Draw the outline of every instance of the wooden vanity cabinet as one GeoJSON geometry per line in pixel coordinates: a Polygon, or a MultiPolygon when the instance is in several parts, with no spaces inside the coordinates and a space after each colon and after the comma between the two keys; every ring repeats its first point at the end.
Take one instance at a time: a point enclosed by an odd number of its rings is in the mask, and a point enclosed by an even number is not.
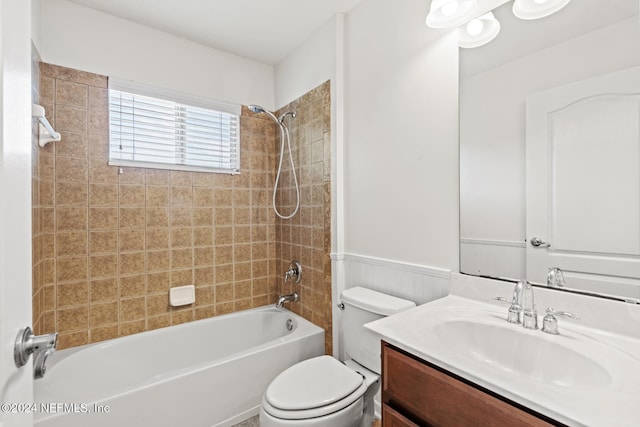
{"type": "Polygon", "coordinates": [[[446,427],[470,427],[553,426],[561,425],[538,414],[532,413],[518,407],[513,403],[489,393],[478,386],[458,378],[447,372],[398,349],[383,341],[382,346],[382,427],[408,427],[423,426],[446,427]]]}

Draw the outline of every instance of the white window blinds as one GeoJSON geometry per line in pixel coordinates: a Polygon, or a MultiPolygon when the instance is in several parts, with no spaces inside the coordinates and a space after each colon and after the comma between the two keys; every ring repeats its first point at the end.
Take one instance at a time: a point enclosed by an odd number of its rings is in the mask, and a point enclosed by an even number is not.
{"type": "Polygon", "coordinates": [[[109,92],[110,136],[109,164],[114,165],[169,169],[228,173],[240,173],[239,112],[235,114],[154,97],[110,87],[109,92]]]}

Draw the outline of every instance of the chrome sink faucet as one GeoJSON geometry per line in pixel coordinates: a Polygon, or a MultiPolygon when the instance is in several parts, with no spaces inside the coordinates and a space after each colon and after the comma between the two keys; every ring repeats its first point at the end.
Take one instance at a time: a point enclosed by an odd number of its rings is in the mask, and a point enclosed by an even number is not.
{"type": "Polygon", "coordinates": [[[297,293],[295,292],[287,295],[283,295],[279,296],[276,305],[277,308],[282,308],[285,302],[297,302],[299,298],[297,293]]]}
{"type": "Polygon", "coordinates": [[[526,280],[524,286],[522,290],[522,305],[523,313],[522,324],[524,328],[531,329],[538,329],[538,325],[537,312],[535,308],[533,289],[532,285],[526,280]]]}
{"type": "Polygon", "coordinates": [[[510,306],[508,310],[507,320],[511,323],[521,324],[528,329],[538,329],[537,318],[537,313],[535,306],[532,285],[527,281],[518,281],[514,288],[512,298],[510,302],[506,299],[501,297],[496,297],[495,299],[502,302],[510,303],[510,306]]]}
{"type": "Polygon", "coordinates": [[[550,287],[556,288],[565,286],[565,282],[562,269],[556,267],[552,267],[554,268],[549,268],[547,278],[547,286],[550,287]]]}

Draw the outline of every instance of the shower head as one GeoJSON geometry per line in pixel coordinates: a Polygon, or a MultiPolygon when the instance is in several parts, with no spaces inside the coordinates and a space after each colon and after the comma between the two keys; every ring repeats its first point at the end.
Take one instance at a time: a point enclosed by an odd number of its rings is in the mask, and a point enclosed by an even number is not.
{"type": "Polygon", "coordinates": [[[287,111],[280,116],[278,120],[281,123],[283,123],[284,119],[289,115],[293,118],[297,117],[296,116],[296,112],[294,111],[287,111]]]}
{"type": "Polygon", "coordinates": [[[278,124],[281,125],[281,123],[275,115],[262,107],[257,105],[252,104],[248,106],[249,110],[253,112],[254,113],[264,113],[266,114],[273,120],[278,124]]]}
{"type": "Polygon", "coordinates": [[[250,111],[251,111],[254,113],[261,113],[265,111],[264,108],[261,107],[257,105],[249,105],[248,107],[250,111]]]}

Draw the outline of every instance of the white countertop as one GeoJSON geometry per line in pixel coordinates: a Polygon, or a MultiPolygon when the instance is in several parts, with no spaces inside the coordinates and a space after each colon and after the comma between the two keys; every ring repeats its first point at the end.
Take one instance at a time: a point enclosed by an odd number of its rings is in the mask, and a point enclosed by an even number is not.
{"type": "MultiPolygon", "coordinates": [[[[640,425],[640,338],[585,326],[578,321],[559,319],[560,335],[550,335],[538,330],[529,330],[506,321],[507,306],[491,302],[492,295],[483,295],[481,300],[457,295],[449,296],[365,325],[391,344],[533,410],[570,426],[625,427],[640,425]],[[504,332],[509,339],[483,344],[483,337],[474,337],[475,345],[488,345],[503,354],[518,356],[520,345],[530,338],[527,359],[532,366],[539,360],[539,366],[524,367],[527,373],[523,375],[469,350],[471,343],[451,343],[456,337],[443,337],[437,326],[447,321],[481,323],[483,327],[504,332]],[[594,362],[594,365],[585,364],[583,370],[592,372],[571,372],[571,369],[581,369],[582,363],[571,366],[561,359],[563,354],[574,355],[576,361],[594,362]],[[538,346],[543,352],[545,348],[560,349],[559,357],[543,353],[535,354],[538,346]],[[560,380],[548,381],[554,372],[560,374],[560,380]],[[563,381],[565,371],[570,384],[563,381]],[[512,332],[503,328],[514,328],[512,332]],[[590,366],[597,369],[585,369],[590,366]]],[[[540,314],[545,310],[538,305],[540,314]]],[[[542,326],[542,315],[538,323],[542,326]]],[[[635,326],[640,329],[640,321],[635,326]]]]}

